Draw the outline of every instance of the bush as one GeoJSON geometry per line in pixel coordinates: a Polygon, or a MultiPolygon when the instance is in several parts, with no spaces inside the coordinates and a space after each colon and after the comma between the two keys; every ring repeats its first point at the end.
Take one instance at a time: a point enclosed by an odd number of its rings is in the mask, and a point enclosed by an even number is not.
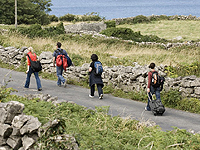
{"type": "Polygon", "coordinates": [[[168,41],[164,39],[162,39],[154,35],[148,35],[142,36],[140,32],[134,32],[129,28],[116,28],[112,27],[102,31],[101,34],[103,34],[107,36],[111,36],[119,38],[122,38],[124,40],[131,40],[137,42],[162,42],[164,43],[168,41]]]}
{"type": "Polygon", "coordinates": [[[59,18],[54,15],[50,15],[49,18],[51,22],[58,22],[59,18]]]}
{"type": "Polygon", "coordinates": [[[196,61],[191,64],[179,64],[174,67],[175,66],[169,66],[165,68],[166,72],[168,75],[169,76],[173,78],[175,78],[179,76],[183,76],[196,75],[198,77],[200,77],[200,62],[198,61],[196,61]]]}
{"type": "Polygon", "coordinates": [[[149,20],[152,21],[156,21],[165,20],[169,20],[170,17],[165,15],[163,15],[157,16],[153,15],[149,17],[149,20]]]}
{"type": "Polygon", "coordinates": [[[107,28],[116,27],[116,21],[112,20],[114,21],[110,20],[112,21],[106,21],[105,23],[107,27],[107,28]]]}
{"type": "Polygon", "coordinates": [[[99,16],[99,14],[98,13],[94,12],[90,13],[91,14],[88,13],[78,18],[80,19],[77,20],[82,21],[99,21],[103,19],[99,16]]]}
{"type": "Polygon", "coordinates": [[[66,21],[70,22],[76,20],[76,15],[71,14],[67,14],[58,18],[60,19],[58,20],[62,21],[66,21]]]}
{"type": "Polygon", "coordinates": [[[51,27],[43,29],[42,29],[41,25],[37,24],[31,25],[29,28],[21,27],[18,28],[18,32],[19,32],[24,35],[29,35],[27,36],[31,38],[36,37],[49,37],[61,34],[64,34],[65,32],[65,30],[62,22],[60,23],[55,27],[51,27]]]}
{"type": "Polygon", "coordinates": [[[138,16],[137,16],[133,18],[133,22],[134,24],[141,23],[149,23],[150,21],[146,16],[140,15],[138,16]]]}

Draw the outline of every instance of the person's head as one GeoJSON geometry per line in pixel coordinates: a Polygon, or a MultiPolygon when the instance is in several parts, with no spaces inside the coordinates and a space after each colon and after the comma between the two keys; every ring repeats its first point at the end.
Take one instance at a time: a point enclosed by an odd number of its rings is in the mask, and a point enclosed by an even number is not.
{"type": "Polygon", "coordinates": [[[59,42],[57,42],[57,47],[60,48],[62,44],[59,42]]]}
{"type": "Polygon", "coordinates": [[[98,61],[98,56],[96,54],[92,54],[91,57],[92,61],[98,61]]]}
{"type": "Polygon", "coordinates": [[[151,63],[149,66],[149,68],[154,69],[155,67],[155,63],[151,63]]]}
{"type": "Polygon", "coordinates": [[[34,48],[30,47],[28,49],[29,52],[34,53],[33,49],[34,48]]]}

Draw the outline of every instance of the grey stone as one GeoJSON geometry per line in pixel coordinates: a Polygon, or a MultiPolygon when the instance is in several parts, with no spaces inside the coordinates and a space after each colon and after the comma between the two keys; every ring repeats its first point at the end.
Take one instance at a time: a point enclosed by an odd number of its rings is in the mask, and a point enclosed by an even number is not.
{"type": "Polygon", "coordinates": [[[0,103],[0,113],[3,113],[0,116],[1,120],[0,121],[2,123],[11,124],[12,121],[15,116],[22,113],[24,109],[24,104],[20,103],[16,101],[11,101],[7,103],[0,103]]]}
{"type": "Polygon", "coordinates": [[[195,87],[194,90],[195,90],[195,94],[200,95],[200,87],[195,87]]]}
{"type": "Polygon", "coordinates": [[[22,145],[22,142],[21,137],[15,136],[10,136],[7,141],[6,143],[14,150],[15,150],[19,149],[22,145]]]}
{"type": "Polygon", "coordinates": [[[35,140],[34,139],[29,137],[26,135],[23,137],[22,138],[22,143],[24,150],[26,150],[30,148],[35,142],[35,140]]]}
{"type": "Polygon", "coordinates": [[[1,136],[0,137],[0,147],[6,145],[6,139],[1,136]]]}
{"type": "Polygon", "coordinates": [[[41,124],[38,119],[39,118],[32,117],[34,116],[29,116],[30,118],[26,123],[20,130],[20,132],[23,136],[25,133],[33,133],[37,131],[38,131],[39,127],[40,129],[41,124]]]}
{"type": "Polygon", "coordinates": [[[12,133],[13,130],[11,126],[7,124],[1,124],[0,122],[0,137],[1,135],[4,139],[5,138],[9,137],[12,133]]]}
{"type": "Polygon", "coordinates": [[[15,116],[12,122],[12,126],[16,128],[21,129],[22,128],[24,124],[26,124],[27,121],[30,120],[30,116],[24,115],[18,115],[20,116],[15,116]]]}

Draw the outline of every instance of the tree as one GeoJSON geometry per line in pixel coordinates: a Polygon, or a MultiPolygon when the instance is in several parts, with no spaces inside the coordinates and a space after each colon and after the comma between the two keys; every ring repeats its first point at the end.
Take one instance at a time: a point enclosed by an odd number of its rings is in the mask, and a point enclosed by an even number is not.
{"type": "MultiPolygon", "coordinates": [[[[50,0],[18,0],[17,12],[18,16],[18,24],[36,24],[34,23],[41,24],[46,24],[50,23],[49,15],[46,13],[52,10],[49,7],[53,4],[49,3],[52,1],[50,0]]],[[[1,0],[0,3],[0,23],[3,24],[14,24],[15,22],[15,1],[13,0],[1,0]]]]}

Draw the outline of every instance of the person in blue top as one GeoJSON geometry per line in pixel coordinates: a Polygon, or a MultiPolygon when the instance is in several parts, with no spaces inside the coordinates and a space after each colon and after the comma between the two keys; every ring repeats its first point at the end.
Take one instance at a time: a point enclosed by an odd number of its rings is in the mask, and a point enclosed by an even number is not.
{"type": "MultiPolygon", "coordinates": [[[[59,87],[60,87],[63,82],[65,88],[67,85],[67,81],[68,80],[64,79],[63,75],[62,77],[63,71],[64,70],[63,65],[59,66],[60,67],[56,66],[56,71],[58,79],[57,84],[59,87]]],[[[55,66],[56,59],[57,57],[60,53],[66,56],[68,56],[67,52],[65,50],[61,49],[61,45],[63,45],[59,42],[58,41],[56,47],[58,48],[54,51],[53,56],[53,64],[54,68],[55,66]]]]}

